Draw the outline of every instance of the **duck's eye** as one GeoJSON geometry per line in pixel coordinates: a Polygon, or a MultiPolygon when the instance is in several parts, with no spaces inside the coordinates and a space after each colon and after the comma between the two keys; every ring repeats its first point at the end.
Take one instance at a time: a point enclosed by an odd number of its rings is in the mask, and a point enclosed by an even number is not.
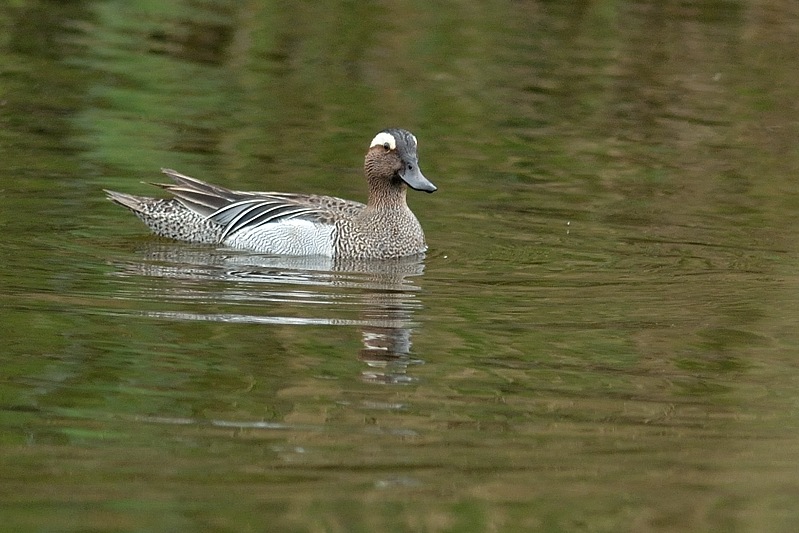
{"type": "Polygon", "coordinates": [[[385,151],[389,151],[391,150],[391,146],[390,146],[389,142],[385,142],[383,145],[383,147],[387,150],[385,151]]]}

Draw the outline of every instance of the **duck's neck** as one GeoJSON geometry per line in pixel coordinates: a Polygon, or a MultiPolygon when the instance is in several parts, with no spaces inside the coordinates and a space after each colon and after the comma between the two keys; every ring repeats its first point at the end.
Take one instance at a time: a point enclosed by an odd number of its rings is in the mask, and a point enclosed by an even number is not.
{"type": "Polygon", "coordinates": [[[367,205],[368,208],[373,210],[394,209],[398,209],[407,208],[406,195],[407,187],[403,182],[396,183],[374,182],[370,180],[370,193],[367,205]]]}

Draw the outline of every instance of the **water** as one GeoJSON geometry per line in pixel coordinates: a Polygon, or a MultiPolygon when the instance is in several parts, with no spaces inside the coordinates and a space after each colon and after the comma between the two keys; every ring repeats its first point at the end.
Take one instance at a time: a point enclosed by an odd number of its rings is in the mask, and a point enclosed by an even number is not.
{"type": "Polygon", "coordinates": [[[501,2],[429,6],[415,3],[322,5],[187,1],[172,4],[86,1],[59,3],[20,0],[0,9],[0,187],[4,195],[0,317],[5,343],[0,355],[0,488],[5,531],[793,531],[799,515],[799,333],[799,239],[797,64],[799,45],[799,8],[785,2],[501,2]],[[319,192],[363,200],[362,155],[375,132],[390,124],[409,128],[419,137],[421,168],[440,189],[435,195],[408,195],[432,248],[423,260],[346,264],[269,257],[155,239],[128,213],[104,200],[101,188],[158,195],[148,184],[164,166],[234,188],[319,192]]]}

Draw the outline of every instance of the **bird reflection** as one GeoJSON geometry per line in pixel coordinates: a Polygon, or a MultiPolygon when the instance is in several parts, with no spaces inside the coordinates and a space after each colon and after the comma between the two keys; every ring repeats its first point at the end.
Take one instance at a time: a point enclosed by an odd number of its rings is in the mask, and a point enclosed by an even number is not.
{"type": "Polygon", "coordinates": [[[364,364],[360,379],[374,384],[399,384],[413,381],[407,369],[424,361],[411,357],[413,314],[421,305],[416,294],[419,288],[412,280],[424,272],[423,255],[386,261],[364,261],[338,260],[322,257],[297,257],[267,256],[174,243],[148,242],[135,261],[115,262],[116,274],[122,276],[146,276],[185,282],[170,284],[167,290],[159,288],[159,297],[166,299],[212,301],[216,311],[219,303],[230,302],[237,311],[248,304],[253,304],[252,313],[205,313],[193,311],[147,311],[148,315],[179,320],[201,320],[246,323],[297,325],[355,325],[360,331],[363,346],[357,356],[364,364]],[[302,305],[308,316],[263,316],[264,309],[275,311],[279,306],[263,306],[264,302],[302,305]],[[348,318],[353,303],[357,304],[357,319],[348,318]],[[266,292],[246,283],[265,283],[266,292]],[[324,309],[327,316],[318,317],[319,309],[324,309]],[[212,282],[226,282],[221,286],[212,282]],[[204,282],[199,288],[196,281],[204,282]]]}

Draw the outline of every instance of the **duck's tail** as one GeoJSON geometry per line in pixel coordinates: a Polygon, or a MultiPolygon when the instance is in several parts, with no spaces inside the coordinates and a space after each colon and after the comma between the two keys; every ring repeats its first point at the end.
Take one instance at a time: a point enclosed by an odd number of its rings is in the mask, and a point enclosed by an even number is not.
{"type": "Polygon", "coordinates": [[[149,227],[152,232],[160,236],[183,241],[199,243],[214,244],[219,244],[223,231],[223,227],[194,210],[189,208],[182,202],[175,198],[164,199],[139,196],[108,190],[104,190],[109,200],[130,210],[149,227]]]}

